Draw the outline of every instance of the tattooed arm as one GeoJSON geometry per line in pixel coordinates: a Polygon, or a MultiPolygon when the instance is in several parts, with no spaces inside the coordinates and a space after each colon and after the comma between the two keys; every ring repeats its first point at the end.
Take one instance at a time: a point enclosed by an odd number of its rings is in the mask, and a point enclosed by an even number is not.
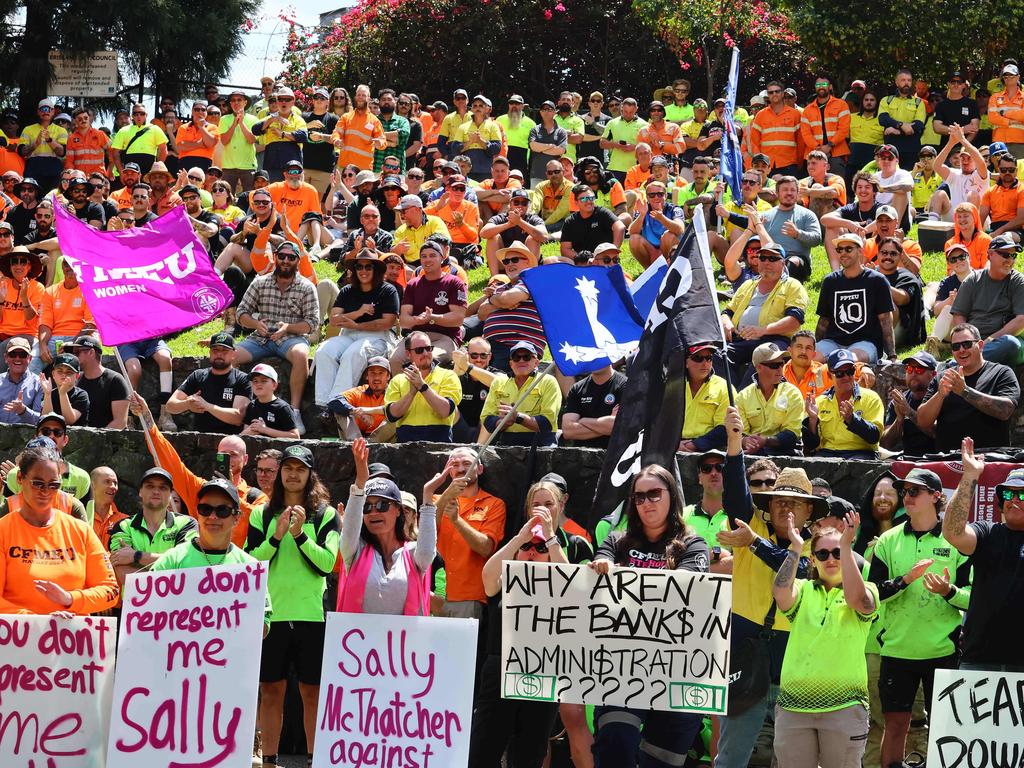
{"type": "Polygon", "coordinates": [[[896,349],[892,313],[886,312],[877,316],[882,329],[883,345],[883,352],[888,358],[896,358],[896,349]]]}
{"type": "Polygon", "coordinates": [[[797,568],[804,543],[798,532],[792,524],[788,535],[790,546],[785,559],[780,567],[773,584],[773,595],[779,610],[784,612],[789,610],[797,600],[797,589],[795,584],[797,568]]]}
{"type": "Polygon", "coordinates": [[[1010,419],[1017,406],[1011,398],[984,394],[971,387],[966,387],[960,397],[986,415],[1004,421],[1010,419]]]}
{"type": "Polygon", "coordinates": [[[959,484],[944,514],[942,522],[942,533],[944,538],[965,556],[973,554],[977,545],[977,537],[974,529],[967,525],[970,512],[976,493],[980,476],[985,466],[984,458],[974,456],[973,438],[965,437],[962,443],[962,459],[963,473],[959,484]]]}

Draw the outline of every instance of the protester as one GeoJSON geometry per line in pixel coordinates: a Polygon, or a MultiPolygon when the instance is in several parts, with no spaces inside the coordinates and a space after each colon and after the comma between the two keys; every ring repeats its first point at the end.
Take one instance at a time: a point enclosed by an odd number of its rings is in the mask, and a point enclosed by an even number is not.
{"type": "MultiPolygon", "coordinates": [[[[442,353],[450,354],[460,344],[462,323],[465,318],[468,289],[466,283],[454,274],[444,272],[443,268],[447,262],[444,245],[436,239],[430,238],[419,247],[419,259],[422,270],[418,276],[409,281],[403,293],[399,319],[400,327],[406,331],[414,331],[427,337],[428,341],[442,353]]],[[[393,371],[408,360],[407,345],[399,345],[391,357],[393,371]]]]}
{"type": "Polygon", "coordinates": [[[333,397],[327,404],[327,411],[334,417],[340,437],[352,440],[360,436],[373,437],[375,441],[384,442],[394,435],[385,416],[384,396],[391,378],[389,361],[383,357],[371,357],[367,362],[364,373],[365,385],[360,384],[333,397]],[[382,432],[376,435],[378,428],[382,432]]]}
{"type": "Polygon", "coordinates": [[[744,452],[749,455],[798,455],[800,451],[801,425],[804,412],[804,403],[799,390],[783,377],[782,368],[789,354],[770,341],[755,347],[752,357],[752,366],[755,372],[752,383],[736,394],[735,402],[743,421],[744,441],[744,452]]]}
{"type": "Polygon", "coordinates": [[[94,336],[85,335],[65,344],[63,348],[75,356],[80,364],[82,373],[78,380],[78,385],[88,396],[89,403],[88,426],[100,428],[123,429],[127,427],[129,387],[122,375],[103,366],[101,360],[102,346],[94,336]]]}
{"type": "Polygon", "coordinates": [[[935,451],[934,436],[921,430],[917,423],[917,411],[926,399],[929,386],[937,374],[938,364],[934,357],[927,352],[919,352],[903,360],[906,392],[894,387],[890,392],[885,418],[885,429],[880,439],[880,447],[894,451],[900,450],[907,456],[922,457],[935,451]]]}
{"type": "Polygon", "coordinates": [[[15,424],[36,424],[39,420],[43,407],[43,398],[44,390],[40,378],[31,374],[29,370],[32,347],[27,340],[21,337],[16,337],[8,341],[4,355],[7,370],[0,375],[0,423],[15,424]]]}
{"type": "MultiPolygon", "coordinates": [[[[70,441],[66,420],[58,413],[51,412],[41,415],[35,427],[35,436],[49,438],[62,458],[61,490],[84,504],[91,500],[91,479],[88,472],[63,458],[63,454],[70,441]]],[[[21,489],[17,472],[9,471],[6,475],[4,491],[5,496],[17,495],[21,489]]],[[[4,469],[15,469],[13,464],[5,463],[4,469]]]]}
{"type": "Polygon", "coordinates": [[[509,359],[512,375],[498,374],[491,385],[481,413],[481,429],[478,441],[483,444],[492,433],[500,432],[495,441],[501,445],[552,446],[555,442],[562,395],[557,380],[552,375],[539,371],[540,351],[529,342],[521,341],[511,346],[509,359]],[[531,388],[528,395],[524,391],[527,387],[531,388]]]}
{"type": "Polygon", "coordinates": [[[700,452],[724,446],[725,438],[723,425],[731,387],[727,381],[713,372],[714,358],[719,351],[714,343],[706,342],[692,345],[687,349],[684,421],[679,451],[700,452]]]}
{"type": "Polygon", "coordinates": [[[732,573],[732,554],[728,547],[723,548],[718,541],[718,532],[729,531],[728,516],[722,505],[724,453],[715,449],[704,453],[697,458],[698,482],[701,488],[701,497],[699,501],[684,507],[683,515],[685,524],[704,539],[711,552],[710,569],[713,573],[732,573]]]}
{"type": "Polygon", "coordinates": [[[249,495],[253,494],[255,488],[261,491],[269,498],[280,467],[282,452],[276,449],[265,449],[256,456],[254,472],[256,485],[249,488],[249,495]]]}
{"type": "Polygon", "coordinates": [[[117,474],[110,467],[100,466],[90,471],[92,499],[86,506],[86,516],[105,549],[109,550],[109,543],[111,532],[121,521],[129,519],[128,515],[119,511],[115,502],[115,498],[119,487],[117,474]]]}
{"type": "Polygon", "coordinates": [[[273,367],[265,363],[261,363],[254,366],[250,372],[250,383],[252,387],[253,397],[246,410],[242,435],[262,435],[268,437],[290,439],[297,439],[301,436],[295,422],[291,406],[276,395],[278,384],[278,373],[273,367]]]}
{"type": "Polygon", "coordinates": [[[807,450],[821,456],[869,459],[876,459],[883,425],[884,407],[878,394],[855,381],[856,359],[850,350],[837,349],[828,356],[828,368],[834,383],[831,388],[816,398],[808,396],[805,402],[806,414],[803,433],[807,450]]]}
{"type": "Polygon", "coordinates": [[[565,398],[561,418],[561,431],[560,444],[599,448],[606,448],[610,439],[627,380],[626,376],[609,365],[591,373],[573,384],[565,398]]]}
{"type": "Polygon", "coordinates": [[[49,378],[41,377],[40,381],[43,391],[41,410],[43,415],[54,413],[60,415],[68,426],[80,425],[84,426],[88,423],[90,408],[89,395],[77,385],[81,370],[79,362],[73,354],[63,353],[55,357],[49,378]]]}
{"type": "MultiPolygon", "coordinates": [[[[252,392],[248,375],[233,366],[235,358],[235,340],[229,333],[218,333],[211,338],[209,355],[210,367],[193,371],[166,402],[167,414],[193,413],[196,428],[200,431],[227,434],[235,434],[241,431],[245,411],[251,398],[252,392]]],[[[170,370],[166,375],[170,380],[170,370]]]]}
{"type": "Polygon", "coordinates": [[[395,423],[397,441],[427,440],[437,442],[451,442],[457,402],[461,401],[461,386],[454,372],[436,365],[433,359],[433,346],[427,333],[416,331],[405,337],[402,348],[411,363],[392,378],[385,393],[385,411],[388,421],[395,423]]]}

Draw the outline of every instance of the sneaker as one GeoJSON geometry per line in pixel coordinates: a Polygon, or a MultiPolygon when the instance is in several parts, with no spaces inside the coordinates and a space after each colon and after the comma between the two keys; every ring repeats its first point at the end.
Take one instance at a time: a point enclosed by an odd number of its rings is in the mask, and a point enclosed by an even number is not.
{"type": "Polygon", "coordinates": [[[171,415],[166,409],[166,407],[161,407],[159,420],[158,421],[158,427],[160,431],[165,433],[178,431],[178,428],[171,415]]]}
{"type": "Polygon", "coordinates": [[[263,756],[261,732],[257,729],[254,734],[253,752],[252,759],[252,765],[262,766],[263,762],[263,756]]]}
{"type": "Polygon", "coordinates": [[[292,409],[294,421],[299,433],[300,437],[306,434],[306,428],[303,422],[301,413],[298,408],[293,407],[292,409]]]}

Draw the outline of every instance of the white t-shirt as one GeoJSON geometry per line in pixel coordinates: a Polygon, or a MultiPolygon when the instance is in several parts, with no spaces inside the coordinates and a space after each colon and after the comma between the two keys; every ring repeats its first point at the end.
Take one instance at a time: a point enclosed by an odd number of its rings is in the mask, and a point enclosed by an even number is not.
{"type": "Polygon", "coordinates": [[[987,189],[987,180],[982,178],[976,169],[966,176],[960,169],[950,169],[944,182],[949,186],[951,204],[953,208],[963,202],[969,202],[972,195],[980,202],[981,197],[987,189]]]}
{"type": "Polygon", "coordinates": [[[876,197],[878,203],[884,205],[890,205],[895,194],[886,190],[893,187],[906,186],[913,187],[913,179],[909,171],[899,168],[890,176],[885,178],[879,171],[876,178],[878,179],[880,190],[876,197]]]}

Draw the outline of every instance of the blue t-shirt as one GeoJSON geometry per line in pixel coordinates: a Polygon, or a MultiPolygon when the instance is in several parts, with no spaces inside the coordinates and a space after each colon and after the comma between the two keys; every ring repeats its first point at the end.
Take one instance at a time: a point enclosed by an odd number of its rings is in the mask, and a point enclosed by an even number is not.
{"type": "MultiPolygon", "coordinates": [[[[662,236],[668,229],[658,221],[654,219],[649,211],[645,216],[644,222],[642,228],[642,235],[652,246],[659,247],[662,236]]],[[[670,219],[683,219],[684,215],[679,207],[666,203],[663,210],[665,216],[670,219]]]]}

